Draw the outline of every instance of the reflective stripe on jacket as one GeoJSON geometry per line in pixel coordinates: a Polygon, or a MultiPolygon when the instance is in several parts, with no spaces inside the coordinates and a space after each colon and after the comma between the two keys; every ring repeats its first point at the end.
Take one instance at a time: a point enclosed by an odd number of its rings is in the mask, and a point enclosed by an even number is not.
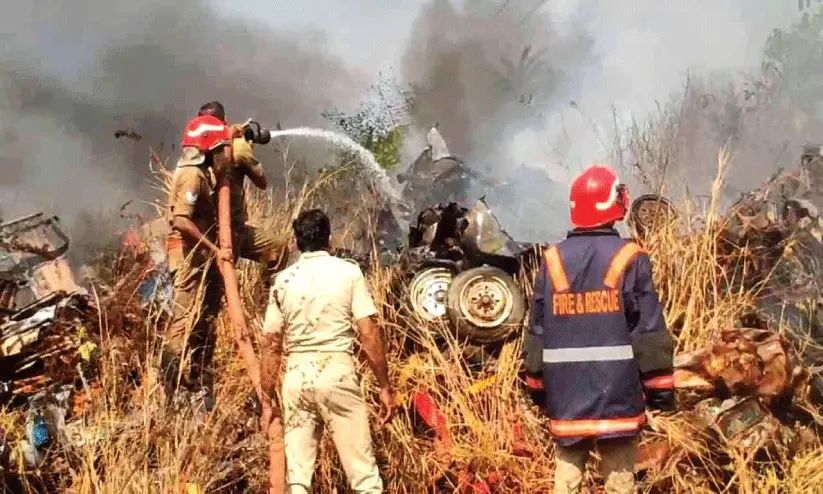
{"type": "Polygon", "coordinates": [[[531,338],[542,338],[542,362],[547,411],[553,436],[562,444],[569,445],[583,439],[629,436],[637,433],[645,421],[644,389],[671,389],[672,343],[651,278],[651,266],[647,255],[637,244],[621,238],[613,228],[571,232],[567,239],[547,249],[536,283],[529,331],[531,338]]]}

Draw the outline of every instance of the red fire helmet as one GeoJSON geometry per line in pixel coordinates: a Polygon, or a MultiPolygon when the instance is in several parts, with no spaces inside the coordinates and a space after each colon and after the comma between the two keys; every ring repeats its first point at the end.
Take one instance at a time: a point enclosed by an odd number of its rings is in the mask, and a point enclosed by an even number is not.
{"type": "Polygon", "coordinates": [[[218,118],[212,115],[205,114],[196,116],[188,122],[183,133],[181,146],[186,147],[194,147],[199,149],[203,152],[207,152],[212,150],[221,145],[230,143],[231,139],[231,132],[229,126],[224,122],[218,118]]]}
{"type": "Polygon", "coordinates": [[[573,180],[570,190],[570,213],[572,225],[576,228],[596,228],[612,222],[622,220],[626,214],[629,200],[628,191],[625,185],[620,183],[617,173],[610,167],[600,164],[592,164],[573,180]]]}

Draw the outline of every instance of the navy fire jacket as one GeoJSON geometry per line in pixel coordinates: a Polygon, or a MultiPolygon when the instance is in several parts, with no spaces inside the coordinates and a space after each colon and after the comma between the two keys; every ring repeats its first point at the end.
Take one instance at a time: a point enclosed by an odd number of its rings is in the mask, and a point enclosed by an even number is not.
{"type": "Polygon", "coordinates": [[[535,283],[534,298],[526,344],[526,371],[534,373],[542,372],[551,433],[560,444],[569,445],[585,439],[632,436],[638,433],[645,420],[646,396],[661,390],[673,397],[673,379],[672,375],[673,341],[667,329],[658,296],[653,285],[650,261],[647,254],[635,243],[620,237],[616,230],[606,229],[572,231],[565,240],[547,249],[535,283]]]}

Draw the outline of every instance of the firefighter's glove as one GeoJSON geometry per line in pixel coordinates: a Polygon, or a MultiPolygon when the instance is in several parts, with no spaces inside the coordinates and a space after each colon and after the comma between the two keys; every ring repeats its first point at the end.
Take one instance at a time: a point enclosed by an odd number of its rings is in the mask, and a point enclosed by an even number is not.
{"type": "Polygon", "coordinates": [[[247,119],[245,122],[232,124],[230,127],[231,135],[232,139],[237,138],[244,137],[245,131],[252,119],[247,119]]]}
{"type": "Polygon", "coordinates": [[[672,412],[676,410],[676,403],[673,370],[670,368],[643,373],[641,378],[642,388],[646,401],[647,407],[652,410],[657,410],[667,412],[672,412]]]}
{"type": "Polygon", "coordinates": [[[647,408],[651,410],[655,410],[663,412],[674,412],[677,410],[675,394],[674,390],[645,390],[647,408]]]}

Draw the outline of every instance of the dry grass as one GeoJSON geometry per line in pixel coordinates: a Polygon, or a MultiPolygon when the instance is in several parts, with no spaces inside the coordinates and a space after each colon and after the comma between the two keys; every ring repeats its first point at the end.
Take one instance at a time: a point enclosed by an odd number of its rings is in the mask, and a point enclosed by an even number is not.
{"type": "MultiPolygon", "coordinates": [[[[373,429],[381,471],[389,492],[473,492],[458,489],[468,481],[498,476],[493,492],[552,492],[552,447],[542,417],[522,393],[518,378],[522,340],[518,337],[496,350],[496,363],[484,369],[473,368],[461,352],[461,345],[446,327],[414,321],[405,307],[396,307],[389,293],[394,271],[374,266],[369,277],[390,349],[391,374],[403,408],[389,427],[373,429]],[[448,453],[441,449],[431,433],[421,428],[410,406],[411,395],[418,389],[427,389],[442,407],[455,447],[448,453]],[[520,423],[532,458],[514,456],[514,423],[520,423]]],[[[166,414],[160,407],[161,393],[156,377],[158,335],[163,330],[163,318],[147,317],[125,328],[109,327],[110,313],[103,312],[99,329],[103,350],[100,392],[80,420],[85,440],[73,448],[51,451],[42,471],[28,471],[24,478],[32,483],[49,471],[62,472],[57,480],[60,491],[81,493],[180,492],[260,492],[265,478],[266,447],[254,421],[249,384],[234,353],[233,340],[225,317],[220,322],[216,364],[219,368],[218,405],[203,426],[188,416],[166,414]],[[131,346],[138,356],[131,359],[117,351],[129,338],[141,343],[131,346]],[[126,367],[133,367],[139,379],[129,378],[126,367]]],[[[665,440],[675,451],[659,471],[649,472],[642,479],[643,492],[703,492],[778,493],[819,492],[823,473],[823,448],[819,441],[792,455],[783,447],[774,458],[755,461],[722,440],[703,434],[684,412],[653,418],[643,440],[665,440]]],[[[681,208],[686,221],[661,228],[648,243],[669,324],[676,330],[679,351],[702,346],[722,328],[732,326],[752,301],[753,292],[729,292],[725,287],[735,285],[721,277],[716,260],[720,215],[715,202],[698,217],[688,204],[681,208]]],[[[303,187],[250,195],[251,215],[256,223],[286,235],[293,213],[310,205],[340,204],[331,214],[351,220],[336,229],[338,245],[361,245],[369,239],[357,234],[370,224],[368,202],[336,201],[339,197],[357,197],[344,169],[323,174],[303,187]]],[[[323,438],[316,477],[317,492],[344,491],[345,480],[329,438],[323,438]]],[[[263,299],[258,268],[241,262],[239,273],[252,328],[260,329],[263,299]]],[[[9,431],[23,430],[20,415],[11,412],[0,415],[0,422],[9,431]]],[[[362,385],[371,404],[376,407],[375,380],[364,367],[362,385]]],[[[715,195],[720,191],[726,159],[721,156],[715,195]]],[[[523,273],[525,291],[530,294],[531,273],[523,273]]],[[[598,478],[593,469],[589,483],[598,478]]]]}
{"type": "MultiPolygon", "coordinates": [[[[729,287],[742,286],[739,280],[729,279],[730,274],[722,270],[719,261],[720,241],[719,234],[726,224],[719,203],[729,156],[722,152],[718,159],[717,174],[712,187],[711,199],[705,211],[697,211],[693,203],[685,202],[679,206],[679,218],[658,227],[644,243],[654,263],[654,273],[656,285],[661,294],[661,301],[664,305],[667,323],[677,337],[677,350],[686,351],[701,347],[713,338],[719,330],[735,326],[741,314],[752,307],[757,287],[749,287],[735,291],[729,287]]],[[[735,271],[746,275],[746,265],[735,271]]]]}

